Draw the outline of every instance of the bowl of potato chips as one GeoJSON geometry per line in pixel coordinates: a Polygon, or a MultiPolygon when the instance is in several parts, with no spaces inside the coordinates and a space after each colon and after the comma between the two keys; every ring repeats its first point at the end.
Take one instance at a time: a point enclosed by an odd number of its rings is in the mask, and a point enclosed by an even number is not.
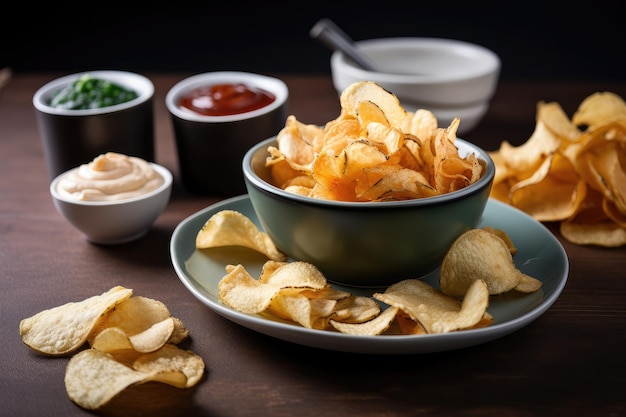
{"type": "Polygon", "coordinates": [[[496,89],[501,67],[501,62],[497,54],[483,46],[459,40],[421,37],[390,38],[370,39],[356,42],[356,46],[376,65],[377,71],[365,70],[339,51],[334,52],[331,58],[331,72],[334,85],[339,93],[352,83],[363,80],[373,81],[389,91],[396,94],[406,109],[412,111],[422,108],[434,112],[442,127],[449,125],[453,119],[459,117],[462,122],[458,133],[463,134],[476,126],[488,110],[490,100],[496,89]]]}
{"type": "Polygon", "coordinates": [[[402,279],[422,277],[438,268],[446,252],[457,237],[478,224],[484,211],[495,175],[495,164],[485,150],[455,136],[460,122],[457,118],[446,128],[440,128],[433,113],[427,110],[405,111],[396,96],[372,82],[357,82],[345,89],[341,96],[341,115],[322,126],[303,123],[291,115],[276,137],[269,138],[249,149],[243,158],[242,169],[251,203],[262,227],[279,249],[291,259],[309,262],[319,268],[330,281],[350,286],[371,287],[387,286],[402,279]]]}

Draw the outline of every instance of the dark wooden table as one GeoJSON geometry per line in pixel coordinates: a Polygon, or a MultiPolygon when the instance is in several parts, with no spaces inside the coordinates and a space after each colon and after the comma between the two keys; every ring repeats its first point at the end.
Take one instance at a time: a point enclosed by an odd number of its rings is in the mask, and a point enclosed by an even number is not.
{"type": "MultiPolygon", "coordinates": [[[[438,416],[442,415],[509,416],[626,416],[626,248],[612,249],[571,245],[562,239],[553,225],[548,225],[565,246],[571,268],[567,285],[557,302],[536,321],[509,336],[471,348],[431,354],[389,356],[352,354],[314,349],[278,340],[249,330],[220,317],[191,295],[179,280],[170,262],[169,241],[174,228],[187,217],[224,197],[191,195],[177,185],[168,208],[145,237],[127,245],[105,247],[89,244],[55,211],[47,189],[49,184],[31,98],[38,87],[62,74],[15,75],[0,92],[0,223],[0,416],[68,416],[89,415],[68,399],[63,380],[68,358],[45,358],[29,350],[19,339],[19,321],[44,309],[96,295],[118,284],[133,289],[135,294],[162,300],[188,327],[191,337],[185,346],[205,358],[207,377],[191,390],[168,389],[154,382],[128,391],[104,413],[114,415],[297,416],[438,416]]],[[[626,85],[594,84],[518,83],[502,83],[482,124],[463,137],[491,151],[504,139],[520,145],[534,130],[537,101],[558,101],[570,116],[583,98],[594,92],[608,90],[626,97],[626,85]]],[[[277,74],[290,85],[292,113],[304,122],[321,124],[339,115],[338,99],[329,76],[293,76],[277,74]]],[[[168,88],[188,74],[149,74],[156,87],[156,125],[157,161],[178,174],[173,134],[163,100],[168,88]]]]}

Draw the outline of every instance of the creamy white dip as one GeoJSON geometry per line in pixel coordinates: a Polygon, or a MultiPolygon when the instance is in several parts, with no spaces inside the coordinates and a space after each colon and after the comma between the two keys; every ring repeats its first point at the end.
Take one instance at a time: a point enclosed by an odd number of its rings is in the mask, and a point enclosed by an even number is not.
{"type": "Polygon", "coordinates": [[[146,161],[140,158],[112,152],[108,152],[97,157],[92,161],[79,167],[62,178],[57,187],[58,192],[63,196],[82,201],[103,201],[127,199],[148,193],[159,187],[164,181],[161,175],[146,161]]]}

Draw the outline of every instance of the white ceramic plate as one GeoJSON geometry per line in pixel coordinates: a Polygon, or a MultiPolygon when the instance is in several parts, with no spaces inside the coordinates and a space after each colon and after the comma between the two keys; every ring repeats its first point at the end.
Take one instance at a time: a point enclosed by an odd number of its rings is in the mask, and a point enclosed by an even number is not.
{"type": "MultiPolygon", "coordinates": [[[[529,324],[543,314],[558,298],[566,283],[569,270],[568,258],[561,244],[548,229],[523,212],[494,200],[489,200],[479,227],[488,226],[502,229],[507,232],[519,250],[514,258],[519,269],[543,282],[541,290],[532,294],[520,294],[515,292],[490,298],[489,312],[494,316],[494,324],[485,328],[441,334],[419,335],[357,336],[328,331],[307,329],[298,325],[265,316],[243,314],[224,305],[217,298],[217,284],[225,274],[224,266],[241,263],[254,276],[258,276],[266,257],[244,248],[224,248],[195,250],[195,237],[206,221],[216,212],[226,209],[237,210],[251,219],[260,227],[247,194],[219,202],[192,215],[179,224],[174,231],[170,243],[171,258],[176,272],[182,282],[193,295],[215,312],[236,323],[258,332],[294,343],[330,350],[372,354],[412,354],[453,350],[485,343],[509,334],[529,324]]],[[[371,295],[375,290],[333,285],[337,288],[360,295],[371,295]]],[[[422,279],[438,288],[438,270],[422,279]]]]}

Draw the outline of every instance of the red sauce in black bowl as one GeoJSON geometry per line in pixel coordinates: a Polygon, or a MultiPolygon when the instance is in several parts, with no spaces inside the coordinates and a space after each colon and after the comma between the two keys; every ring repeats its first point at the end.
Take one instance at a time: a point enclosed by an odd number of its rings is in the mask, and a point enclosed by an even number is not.
{"type": "Polygon", "coordinates": [[[227,83],[223,84],[217,84],[198,88],[192,91],[181,99],[179,105],[201,115],[214,116],[224,116],[244,113],[259,109],[268,105],[275,101],[276,97],[271,93],[262,89],[241,83],[227,83]]]}

